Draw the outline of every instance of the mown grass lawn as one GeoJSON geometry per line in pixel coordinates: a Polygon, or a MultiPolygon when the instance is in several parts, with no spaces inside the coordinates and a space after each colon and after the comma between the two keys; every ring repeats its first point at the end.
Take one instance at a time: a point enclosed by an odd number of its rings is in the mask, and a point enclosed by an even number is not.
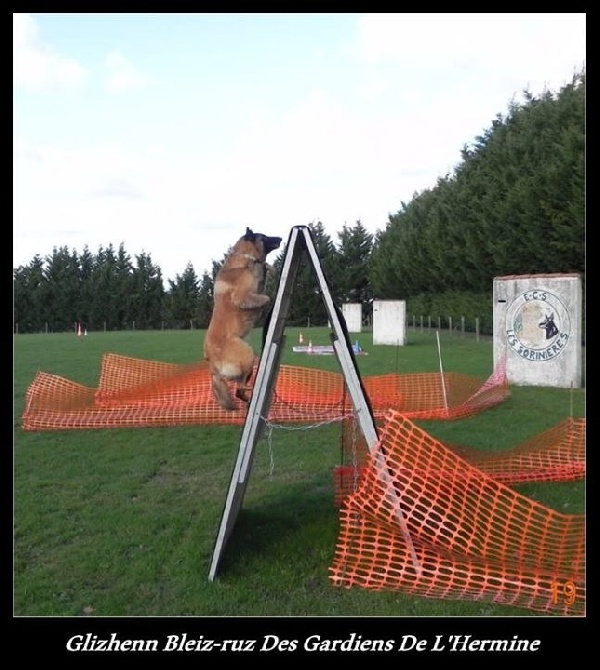
{"type": "MultiPolygon", "coordinates": [[[[29,432],[20,428],[26,390],[39,369],[95,388],[103,354],[108,352],[165,362],[190,363],[201,358],[203,331],[158,331],[148,332],[90,333],[79,341],[73,334],[18,335],[14,337],[14,576],[13,611],[15,616],[95,617],[252,616],[393,617],[404,616],[538,616],[527,609],[482,602],[426,599],[402,593],[333,588],[328,578],[338,533],[338,511],[334,503],[333,468],[340,463],[340,426],[335,424],[303,430],[276,429],[258,443],[247,492],[216,580],[209,583],[207,575],[241,434],[240,426],[206,426],[29,432]]],[[[421,422],[426,431],[443,440],[490,450],[509,448],[549,428],[570,415],[584,416],[584,389],[514,387],[507,401],[472,418],[449,422],[421,422]]],[[[409,331],[406,347],[373,346],[369,332],[353,336],[369,354],[358,358],[361,375],[439,371],[435,334],[409,331]]],[[[492,371],[492,342],[442,333],[443,368],[485,379],[492,371]]],[[[518,485],[519,491],[559,511],[569,513],[585,512],[585,482],[518,485]]],[[[340,370],[335,356],[309,356],[291,352],[300,331],[315,344],[329,344],[329,330],[289,328],[282,362],[340,370]]],[[[255,348],[260,348],[261,331],[253,333],[255,348]]]]}

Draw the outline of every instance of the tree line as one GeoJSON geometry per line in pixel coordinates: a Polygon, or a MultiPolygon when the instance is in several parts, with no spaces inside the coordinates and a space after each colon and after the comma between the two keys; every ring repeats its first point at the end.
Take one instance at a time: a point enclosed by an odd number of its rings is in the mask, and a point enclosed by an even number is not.
{"type": "MultiPolygon", "coordinates": [[[[332,238],[321,221],[308,223],[335,302],[361,302],[365,319],[369,320],[373,298],[407,300],[407,314],[441,315],[480,321],[482,332],[492,332],[492,278],[505,275],[580,272],[585,282],[585,72],[581,72],[557,92],[545,91],[537,97],[524,90],[522,102],[511,101],[506,114],[498,114],[488,129],[461,150],[461,160],[452,172],[440,178],[433,187],[416,194],[373,236],[359,221],[345,226],[332,238]]],[[[161,270],[148,253],[131,256],[121,243],[117,249],[112,244],[93,253],[86,247],[80,252],[62,245],[43,258],[37,254],[28,265],[13,269],[14,329],[20,333],[69,331],[80,321],[90,330],[207,328],[212,308],[214,277],[222,261],[198,275],[190,262],[165,288],[161,270]]],[[[289,325],[323,325],[328,318],[311,269],[306,263],[299,270],[288,320],[289,325]]],[[[283,264],[284,247],[273,262],[277,274],[283,264]]],[[[273,295],[277,281],[272,279],[266,290],[273,295]]]]}
{"type": "Polygon", "coordinates": [[[499,114],[488,129],[469,146],[463,146],[460,162],[453,172],[439,179],[434,187],[417,194],[390,218],[386,228],[377,234],[369,266],[369,277],[375,294],[382,299],[405,297],[412,313],[437,315],[458,304],[463,306],[454,316],[492,316],[491,296],[494,276],[579,272],[585,278],[585,78],[583,71],[557,93],[547,91],[537,97],[525,90],[523,103],[511,102],[506,115],[499,114]]]}
{"type": "MultiPolygon", "coordinates": [[[[116,250],[112,244],[92,254],[86,246],[81,254],[64,246],[55,249],[45,259],[38,255],[27,265],[14,269],[13,274],[15,331],[21,333],[73,331],[80,322],[89,331],[99,330],[207,328],[212,311],[214,278],[224,259],[214,263],[211,272],[206,271],[199,277],[191,263],[165,287],[161,270],[147,252],[131,257],[122,242],[116,250]]],[[[373,237],[358,220],[355,225],[338,233],[339,247],[335,246],[321,222],[309,224],[326,276],[335,276],[336,298],[341,302],[369,302],[370,293],[365,271],[372,246],[373,237]]],[[[310,267],[306,266],[300,268],[294,290],[294,299],[288,322],[306,324],[307,318],[315,325],[325,323],[327,316],[310,267]]],[[[285,249],[274,259],[275,278],[267,283],[267,291],[274,296],[277,276],[281,270],[285,249]]]]}

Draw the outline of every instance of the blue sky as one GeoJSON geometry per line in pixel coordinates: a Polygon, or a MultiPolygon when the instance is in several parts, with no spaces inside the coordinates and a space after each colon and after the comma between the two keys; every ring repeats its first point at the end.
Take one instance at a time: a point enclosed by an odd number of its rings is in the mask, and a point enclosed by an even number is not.
{"type": "Polygon", "coordinates": [[[506,111],[511,100],[521,101],[524,88],[537,95],[546,89],[557,91],[585,66],[586,14],[568,14],[74,14],[13,14],[14,267],[29,263],[36,253],[44,257],[63,244],[78,251],[123,243],[130,255],[147,252],[171,280],[191,262],[199,277],[244,233],[245,227],[287,239],[292,226],[320,220],[334,241],[342,227],[360,220],[371,233],[385,228],[388,218],[416,193],[431,187],[460,161],[460,150],[506,111]]]}

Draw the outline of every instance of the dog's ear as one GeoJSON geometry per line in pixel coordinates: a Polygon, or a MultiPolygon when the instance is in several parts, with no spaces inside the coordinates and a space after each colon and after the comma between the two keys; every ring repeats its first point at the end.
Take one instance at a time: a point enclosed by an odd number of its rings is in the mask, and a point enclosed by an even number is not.
{"type": "Polygon", "coordinates": [[[254,232],[248,227],[247,226],[245,235],[243,237],[244,240],[250,242],[254,242],[256,237],[254,232]]]}

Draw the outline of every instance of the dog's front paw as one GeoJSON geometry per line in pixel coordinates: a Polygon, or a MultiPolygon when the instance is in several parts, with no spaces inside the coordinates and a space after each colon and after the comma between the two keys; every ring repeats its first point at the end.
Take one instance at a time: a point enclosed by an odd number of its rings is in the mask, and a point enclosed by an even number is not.
{"type": "Polygon", "coordinates": [[[232,301],[238,308],[251,310],[260,309],[266,306],[271,300],[267,294],[246,293],[241,295],[237,294],[232,294],[232,301]]]}

